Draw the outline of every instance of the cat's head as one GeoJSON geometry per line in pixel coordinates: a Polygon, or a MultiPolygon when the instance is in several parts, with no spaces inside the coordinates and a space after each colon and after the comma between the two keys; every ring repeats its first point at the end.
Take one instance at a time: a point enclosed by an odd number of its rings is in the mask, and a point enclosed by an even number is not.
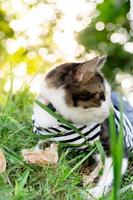
{"type": "Polygon", "coordinates": [[[57,89],[62,88],[65,92],[65,101],[68,107],[79,107],[85,109],[92,108],[92,107],[96,108],[101,106],[102,102],[106,100],[106,95],[105,80],[99,71],[101,67],[104,63],[106,59],[105,57],[96,57],[86,62],[80,63],[70,63],[61,65],[50,71],[47,75],[45,79],[47,82],[49,88],[55,88],[57,89]]]}

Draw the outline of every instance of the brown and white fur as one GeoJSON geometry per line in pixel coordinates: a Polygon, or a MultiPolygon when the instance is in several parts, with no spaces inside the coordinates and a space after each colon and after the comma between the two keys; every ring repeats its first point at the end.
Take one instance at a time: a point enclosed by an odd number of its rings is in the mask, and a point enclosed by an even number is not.
{"type": "MultiPolygon", "coordinates": [[[[91,125],[92,122],[101,123],[109,116],[109,112],[112,105],[110,97],[110,87],[108,83],[103,76],[99,71],[101,66],[105,61],[105,57],[96,57],[91,60],[83,63],[70,63],[59,66],[52,70],[46,75],[41,87],[41,89],[38,98],[39,101],[46,104],[49,102],[53,104],[57,111],[68,120],[74,122],[72,123],[83,125],[81,124],[91,125]]],[[[113,180],[113,175],[112,158],[110,157],[106,157],[104,169],[103,174],[100,179],[96,187],[91,189],[89,192],[91,194],[96,198],[100,197],[104,194],[108,192],[113,180]]],[[[56,126],[58,123],[56,119],[36,105],[35,104],[34,111],[34,118],[36,122],[37,126],[44,127],[56,126]]],[[[127,166],[127,160],[123,158],[122,173],[123,175],[126,170],[127,166]]],[[[90,199],[90,197],[87,198],[90,199]]]]}

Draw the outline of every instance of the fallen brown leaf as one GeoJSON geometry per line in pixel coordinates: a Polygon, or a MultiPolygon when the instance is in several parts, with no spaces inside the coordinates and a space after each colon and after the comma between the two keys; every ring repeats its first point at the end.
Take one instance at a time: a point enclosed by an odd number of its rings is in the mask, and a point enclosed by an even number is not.
{"type": "Polygon", "coordinates": [[[44,150],[38,150],[40,149],[34,150],[22,150],[22,155],[25,161],[27,161],[31,163],[43,166],[46,165],[53,165],[57,164],[58,158],[58,151],[57,144],[50,144],[50,147],[48,147],[44,150]]]}
{"type": "Polygon", "coordinates": [[[6,168],[6,159],[4,154],[2,150],[0,148],[0,173],[1,173],[5,172],[6,168]]]}

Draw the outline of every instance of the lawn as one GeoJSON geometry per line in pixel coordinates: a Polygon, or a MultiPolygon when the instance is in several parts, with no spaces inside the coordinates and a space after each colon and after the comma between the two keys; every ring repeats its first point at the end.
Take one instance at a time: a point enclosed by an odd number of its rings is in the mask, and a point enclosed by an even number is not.
{"type": "MultiPolygon", "coordinates": [[[[83,190],[82,183],[82,178],[81,173],[84,163],[86,162],[85,156],[88,156],[88,152],[80,154],[69,150],[61,145],[59,148],[59,161],[56,167],[52,167],[48,166],[44,167],[41,167],[29,164],[23,161],[20,150],[33,147],[37,143],[39,139],[37,135],[32,132],[32,121],[31,119],[33,102],[35,97],[30,93],[28,88],[26,87],[14,96],[11,92],[2,95],[3,102],[0,108],[0,131],[1,147],[4,151],[6,156],[7,162],[7,167],[6,172],[0,175],[0,200],[67,200],[85,200],[87,196],[87,191],[85,187],[83,190]],[[85,162],[83,163],[83,159],[85,162]]],[[[128,170],[123,179],[121,189],[122,187],[120,199],[123,200],[133,200],[133,192],[129,186],[133,181],[133,163],[131,159],[128,170]]],[[[107,198],[101,198],[104,199],[110,199],[109,195],[107,198]]]]}

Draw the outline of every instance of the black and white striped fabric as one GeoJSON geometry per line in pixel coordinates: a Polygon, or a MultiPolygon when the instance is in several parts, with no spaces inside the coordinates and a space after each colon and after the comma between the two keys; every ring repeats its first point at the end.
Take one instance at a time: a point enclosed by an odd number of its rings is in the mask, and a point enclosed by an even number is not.
{"type": "MultiPolygon", "coordinates": [[[[40,134],[46,136],[46,140],[50,141],[61,142],[66,144],[69,146],[76,146],[76,148],[81,150],[84,149],[88,148],[88,147],[85,141],[92,142],[99,139],[100,134],[102,134],[101,131],[101,124],[93,123],[93,124],[89,126],[85,125],[81,126],[76,126],[82,133],[85,137],[82,137],[77,133],[72,130],[68,126],[64,125],[60,122],[58,126],[54,127],[54,126],[46,128],[40,127],[39,128],[36,124],[35,119],[33,119],[33,123],[34,127],[33,130],[36,134],[40,134]]],[[[133,109],[128,103],[128,102],[123,101],[124,112],[123,114],[124,138],[124,142],[127,150],[132,151],[133,149],[133,109]]],[[[117,93],[112,92],[111,96],[112,102],[114,106],[114,112],[116,128],[116,129],[119,134],[121,116],[119,108],[119,102],[118,98],[119,98],[117,93]]],[[[51,104],[48,105],[53,111],[57,111],[53,108],[51,104]]]]}

